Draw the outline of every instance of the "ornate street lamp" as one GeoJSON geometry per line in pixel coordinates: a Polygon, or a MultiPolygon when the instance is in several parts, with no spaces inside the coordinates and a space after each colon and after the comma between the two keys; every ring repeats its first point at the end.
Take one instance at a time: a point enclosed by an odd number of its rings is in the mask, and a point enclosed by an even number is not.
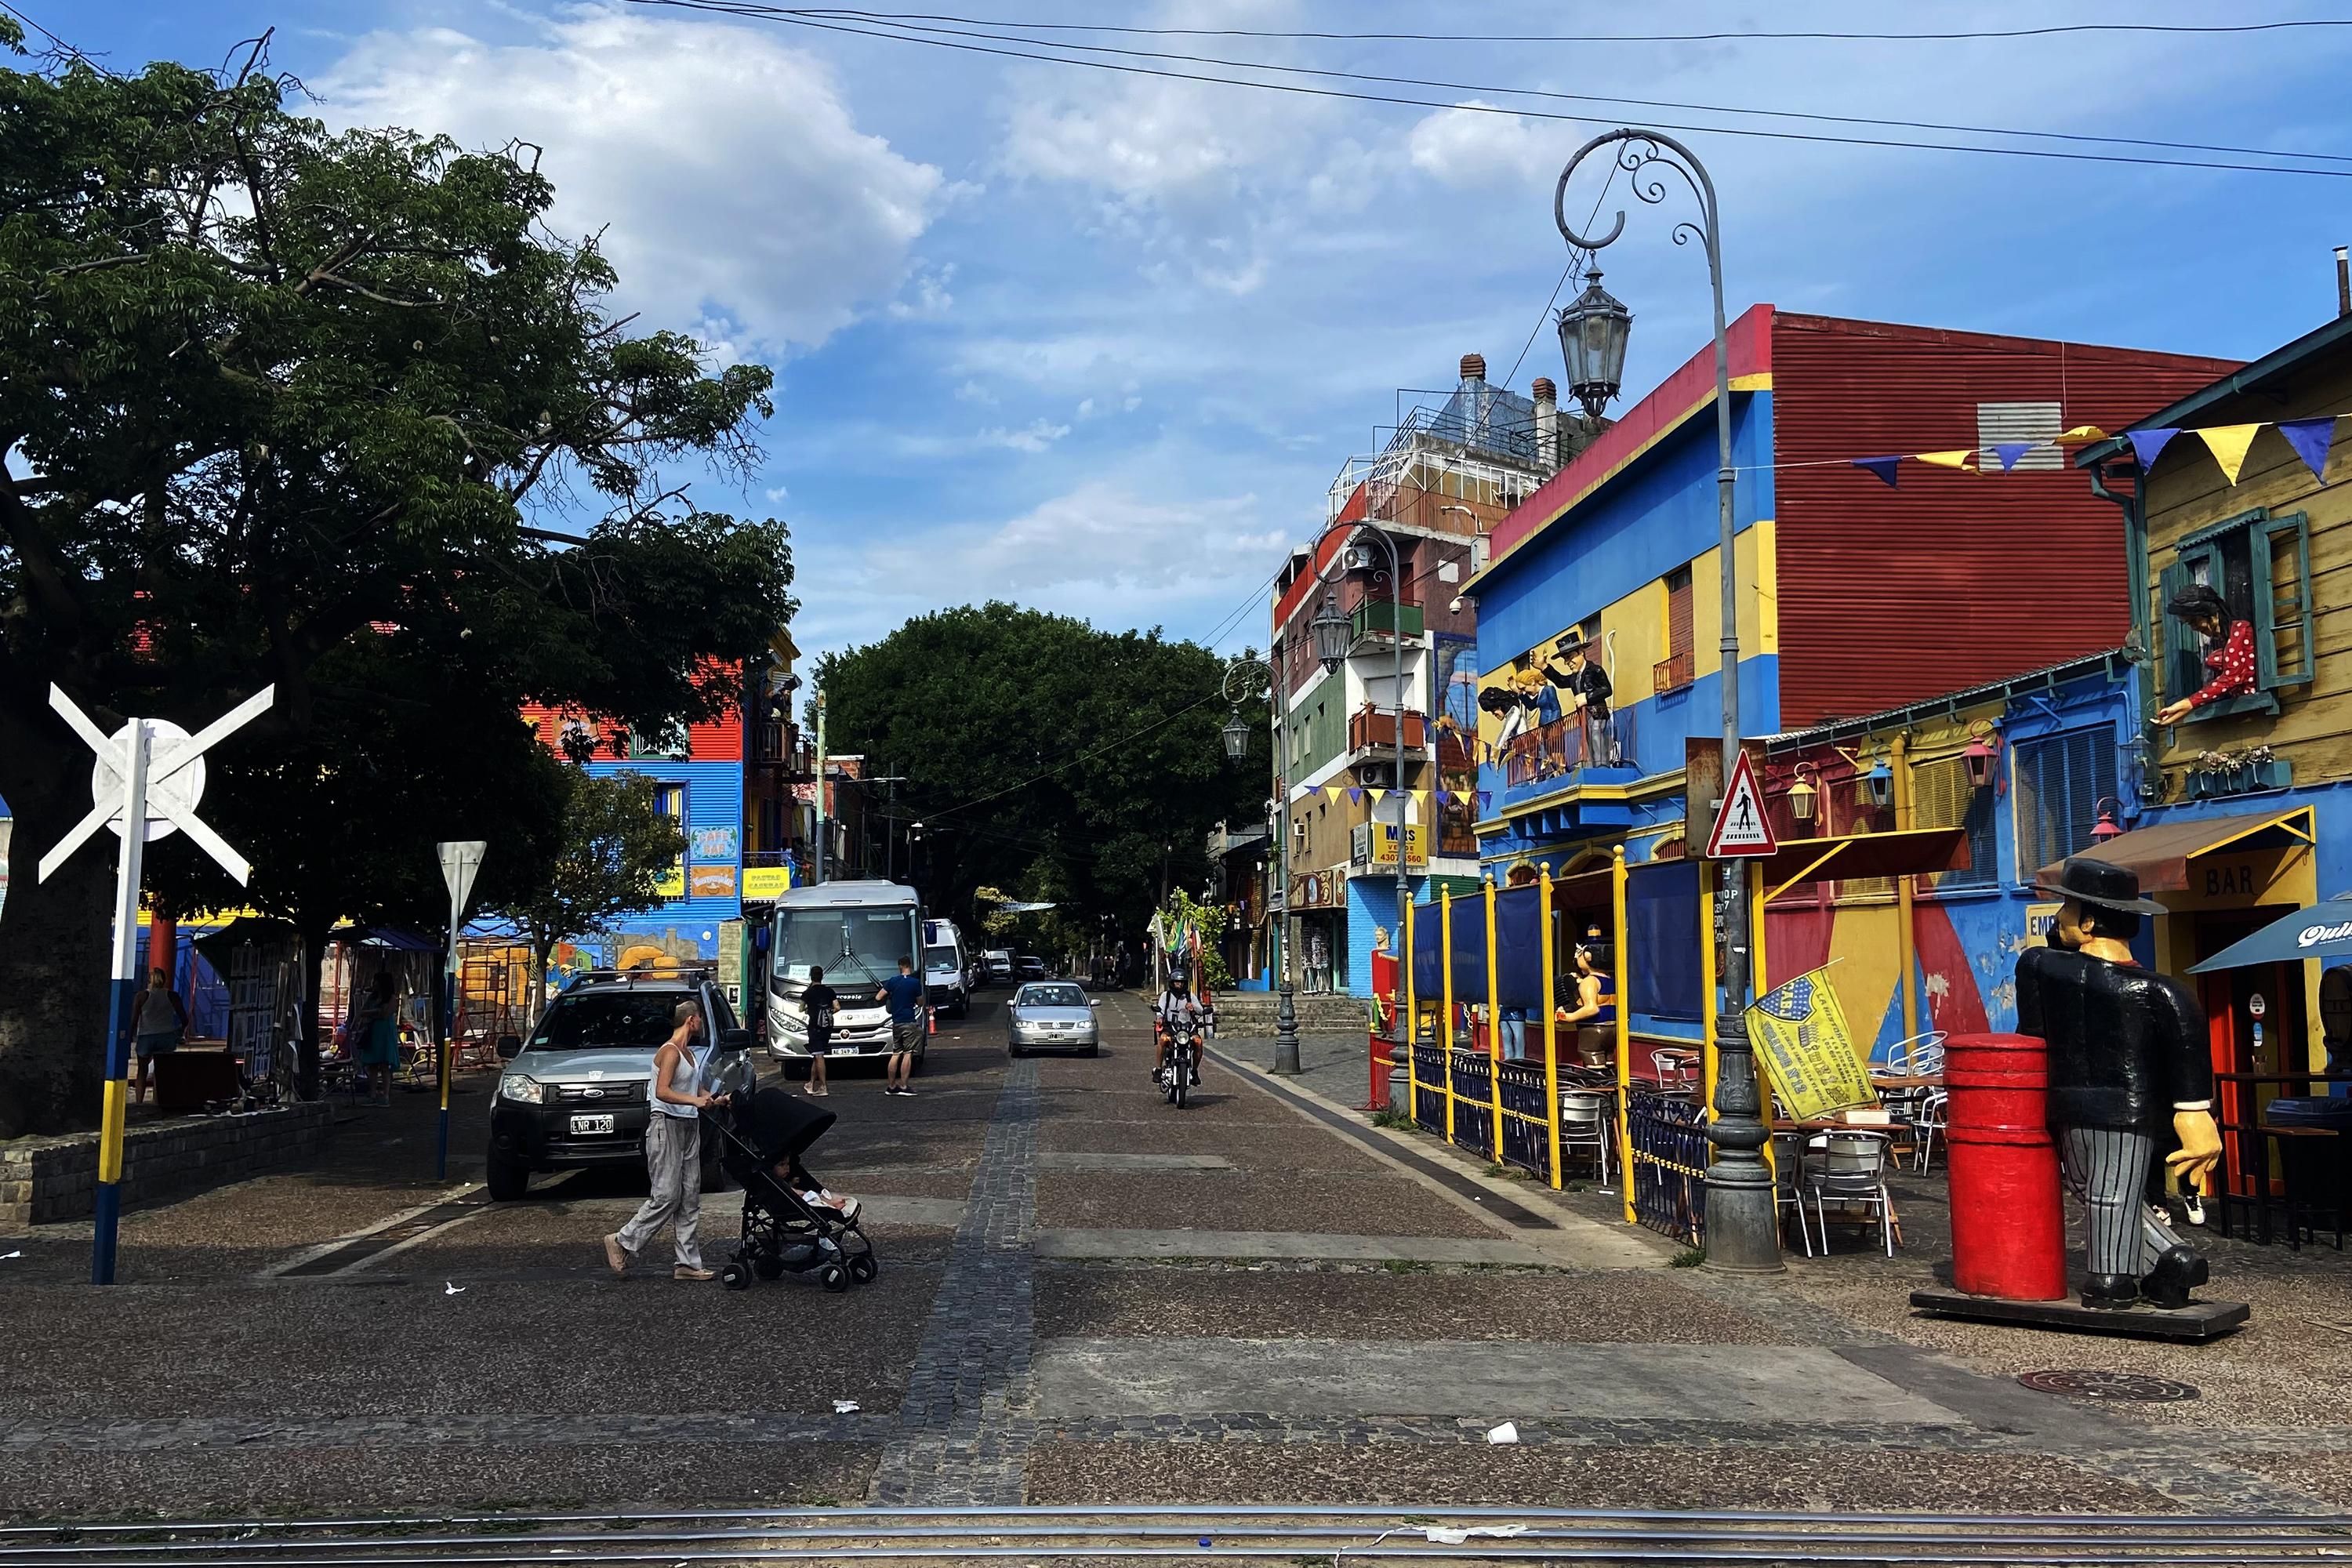
{"type": "Polygon", "coordinates": [[[1969,742],[1961,752],[1970,788],[1982,789],[1991,783],[1998,752],[1998,733],[1988,721],[1979,720],[1971,726],[1969,742]]]}
{"type": "Polygon", "coordinates": [[[1792,819],[1801,824],[1811,823],[1816,817],[1819,791],[1817,785],[1804,775],[1809,770],[1817,774],[1819,770],[1815,763],[1802,763],[1798,764],[1786,798],[1792,819]]]}
{"type": "MultiPolygon", "coordinates": [[[[1748,879],[1736,860],[1719,862],[1721,928],[1729,933],[1721,979],[1724,1003],[1717,1014],[1713,1119],[1706,1128],[1712,1152],[1706,1176],[1706,1268],[1717,1272],[1758,1273],[1780,1271],[1774,1178],[1759,1152],[1771,1138],[1745,1016],[1749,999],[1748,879]]],[[[1555,191],[1554,221],[1570,248],[1590,257],[1622,234],[1626,215],[1620,209],[1607,231],[1582,236],[1568,224],[1565,195],[1575,170],[1587,157],[1605,148],[1639,201],[1656,205],[1668,196],[1667,173],[1677,177],[1697,204],[1697,219],[1677,223],[1671,234],[1675,241],[1701,240],[1708,268],[1714,315],[1721,615],[1722,779],[1727,785],[1740,755],[1738,600],[1736,556],[1730,362],[1717,194],[1708,173],[1686,146],[1660,132],[1627,127],[1605,132],[1580,147],[1562,169],[1555,191]]],[[[1580,297],[1562,318],[1570,387],[1590,411],[1616,389],[1630,316],[1577,315],[1586,300],[1580,297]]],[[[1695,799],[1686,803],[1693,824],[1703,820],[1709,804],[1695,799]]],[[[1593,281],[1593,305],[1611,304],[1593,281]]]]}
{"type": "Polygon", "coordinates": [[[1235,710],[1221,731],[1226,757],[1235,762],[1243,761],[1246,754],[1249,729],[1235,710]]]}
{"type": "Polygon", "coordinates": [[[1884,753],[1875,758],[1872,766],[1861,782],[1866,801],[1873,806],[1884,807],[1892,804],[1894,797],[1894,773],[1884,753]]]}
{"type": "Polygon", "coordinates": [[[2094,806],[2098,816],[2090,834],[2095,844],[2101,845],[2123,834],[2125,830],[2116,821],[2116,814],[2120,809],[2120,803],[2112,797],[2104,797],[2094,806]]]}
{"type": "Polygon", "coordinates": [[[1327,674],[1336,669],[1345,658],[1353,634],[1349,618],[1340,610],[1336,595],[1327,595],[1310,624],[1318,658],[1327,674]]]}
{"type": "Polygon", "coordinates": [[[1601,271],[1596,267],[1587,273],[1586,290],[1559,312],[1558,328],[1570,394],[1582,405],[1589,418],[1598,421],[1603,407],[1619,395],[1632,318],[1629,309],[1601,287],[1601,271]]]}

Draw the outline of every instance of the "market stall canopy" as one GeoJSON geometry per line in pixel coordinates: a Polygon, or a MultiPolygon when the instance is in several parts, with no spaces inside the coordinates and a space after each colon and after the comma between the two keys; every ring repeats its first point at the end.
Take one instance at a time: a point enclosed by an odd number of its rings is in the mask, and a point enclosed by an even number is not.
{"type": "Polygon", "coordinates": [[[231,973],[231,953],[247,944],[291,948],[297,941],[296,930],[290,922],[268,917],[245,915],[232,920],[227,925],[193,938],[193,946],[222,976],[231,973]]]}
{"type": "MultiPolygon", "coordinates": [[[[2186,891],[2191,888],[2191,862],[2224,849],[2237,853],[2313,845],[2315,839],[2312,807],[2305,805],[2263,813],[2238,814],[2168,823],[2123,833],[2084,852],[2088,856],[2134,871],[2143,894],[2186,891]]],[[[2042,868],[2038,879],[2054,883],[2063,861],[2042,868]]]]}
{"type": "Polygon", "coordinates": [[[1966,828],[1955,826],[1783,841],[1774,854],[1757,861],[1769,896],[1797,883],[1828,878],[1856,879],[1927,874],[1966,868],[1969,864],[1966,828]]]}
{"type": "Polygon", "coordinates": [[[2343,896],[2285,915],[2210,959],[2191,966],[2190,973],[2273,963],[2352,957],[2352,896],[2343,896]]]}
{"type": "Polygon", "coordinates": [[[437,953],[443,950],[437,940],[410,929],[393,926],[351,926],[340,927],[331,933],[330,941],[350,945],[403,952],[437,953]]]}

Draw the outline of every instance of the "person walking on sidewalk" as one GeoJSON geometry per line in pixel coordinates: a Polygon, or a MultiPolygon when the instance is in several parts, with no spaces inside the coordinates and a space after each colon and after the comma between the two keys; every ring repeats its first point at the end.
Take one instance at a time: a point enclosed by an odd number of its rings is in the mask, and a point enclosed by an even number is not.
{"type": "Polygon", "coordinates": [[[898,974],[882,982],[875,997],[887,1006],[893,1046],[886,1066],[886,1094],[912,1097],[915,1093],[909,1082],[915,1054],[923,1045],[926,1028],[925,1002],[928,989],[923,979],[914,974],[912,958],[901,957],[898,974]]]}
{"type": "Polygon", "coordinates": [[[186,1010],[171,987],[164,969],[152,969],[148,986],[134,998],[131,1016],[137,1068],[134,1100],[143,1102],[157,1075],[156,1058],[173,1052],[180,1042],[187,1022],[186,1010]]]}
{"type": "Polygon", "coordinates": [[[824,982],[824,969],[812,966],[808,985],[803,989],[803,999],[808,1032],[811,1065],[808,1094],[812,1097],[827,1097],[826,1059],[835,1028],[837,993],[824,982]]]}
{"type": "Polygon", "coordinates": [[[633,1258],[668,1223],[674,1225],[675,1279],[710,1280],[715,1272],[703,1267],[696,1234],[698,1218],[701,1178],[699,1154],[700,1112],[719,1100],[704,1088],[708,1054],[696,1047],[704,1026],[698,1005],[691,999],[679,1003],[674,1015],[674,1031],[656,1054],[652,1079],[653,1098],[645,1142],[652,1190],[645,1204],[621,1230],[604,1237],[606,1261],[615,1275],[625,1275],[633,1258]]]}

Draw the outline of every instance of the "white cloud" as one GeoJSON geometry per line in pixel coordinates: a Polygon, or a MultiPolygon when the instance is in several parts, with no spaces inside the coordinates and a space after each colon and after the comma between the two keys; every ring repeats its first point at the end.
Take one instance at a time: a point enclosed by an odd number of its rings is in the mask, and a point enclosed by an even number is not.
{"type": "Polygon", "coordinates": [[[953,395],[956,399],[983,405],[994,405],[999,400],[997,396],[975,380],[967,379],[955,389],[953,395]]]}
{"type": "Polygon", "coordinates": [[[1186,600],[1237,592],[1263,574],[1284,542],[1284,531],[1259,524],[1259,503],[1253,495],[1171,501],[1147,498],[1123,483],[1091,479],[1002,524],[954,526],[877,550],[870,558],[886,579],[919,570],[929,581],[955,583],[961,597],[999,593],[1026,602],[1084,603],[1080,592],[1177,589],[1186,600]]]}
{"type": "MultiPolygon", "coordinates": [[[[488,44],[446,27],[369,35],[317,82],[327,113],[344,124],[401,124],[446,132],[468,147],[497,147],[517,138],[545,147],[540,165],[558,192],[551,223],[562,234],[598,233],[621,278],[616,302],[658,323],[774,353],[814,345],[898,291],[913,246],[940,202],[941,171],[900,156],[883,138],[858,131],[828,67],[759,31],[583,8],[536,25],[536,38],[522,44],[488,44]]],[[[918,279],[917,304],[945,300],[945,270],[918,279]]]]}
{"type": "Polygon", "coordinates": [[[994,427],[980,432],[977,439],[982,446],[999,447],[1032,454],[1043,452],[1069,433],[1072,426],[1066,424],[1055,425],[1040,417],[1020,430],[994,427]]]}
{"type": "Polygon", "coordinates": [[[935,268],[918,268],[909,281],[912,298],[894,300],[889,307],[889,314],[899,319],[943,316],[953,305],[953,297],[947,287],[956,272],[956,264],[950,262],[935,268]]]}
{"type": "MultiPolygon", "coordinates": [[[[1416,121],[1407,138],[1407,152],[1412,166],[1444,183],[1455,185],[1520,184],[1548,178],[1558,172],[1557,136],[1519,116],[1440,110],[1416,121]]],[[[1484,107],[1481,100],[1473,98],[1463,102],[1484,107]]]]}
{"type": "Polygon", "coordinates": [[[790,492],[789,488],[782,484],[767,489],[764,492],[767,500],[773,503],[780,503],[789,498],[790,492]]]}
{"type": "Polygon", "coordinates": [[[1081,400],[1075,412],[1075,417],[1083,420],[1092,416],[1096,409],[1096,404],[1094,398],[1090,396],[1081,400]]]}

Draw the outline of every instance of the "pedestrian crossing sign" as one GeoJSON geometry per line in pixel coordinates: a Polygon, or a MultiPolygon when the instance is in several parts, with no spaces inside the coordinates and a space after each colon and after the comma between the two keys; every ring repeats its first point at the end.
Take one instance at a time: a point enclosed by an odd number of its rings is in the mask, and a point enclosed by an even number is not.
{"type": "Polygon", "coordinates": [[[1769,857],[1778,851],[1779,844],[1764,808],[1762,793],[1756,777],[1750,754],[1743,748],[1738,756],[1705,851],[1706,858],[1769,857]]]}

